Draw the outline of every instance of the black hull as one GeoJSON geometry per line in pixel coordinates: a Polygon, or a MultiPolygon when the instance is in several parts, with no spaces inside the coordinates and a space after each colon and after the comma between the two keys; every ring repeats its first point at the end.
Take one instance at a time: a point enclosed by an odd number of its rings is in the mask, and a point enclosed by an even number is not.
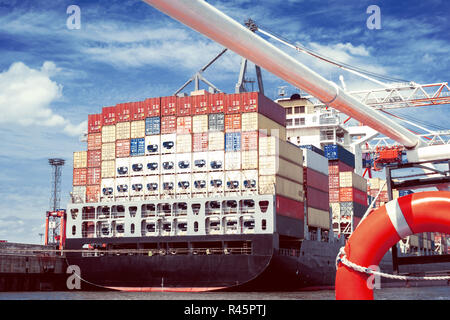
{"type": "MultiPolygon", "coordinates": [[[[217,290],[272,291],[295,290],[307,287],[320,287],[333,286],[335,273],[334,260],[339,248],[337,244],[324,243],[313,241],[303,241],[300,250],[292,249],[278,249],[275,245],[278,239],[278,235],[248,235],[224,236],[217,236],[182,238],[188,241],[214,240],[219,241],[252,240],[252,254],[171,255],[171,254],[150,256],[146,255],[107,255],[96,257],[82,257],[80,253],[67,253],[68,264],[80,266],[83,289],[100,289],[109,288],[134,291],[145,290],[152,291],[200,291],[217,290]]],[[[79,250],[86,240],[68,240],[66,242],[66,250],[79,250]]],[[[143,238],[138,238],[139,243],[166,241],[177,241],[181,238],[143,238]]],[[[123,238],[113,241],[123,243],[136,242],[136,238],[132,239],[123,238]]],[[[94,242],[105,239],[89,239],[94,242]]]]}

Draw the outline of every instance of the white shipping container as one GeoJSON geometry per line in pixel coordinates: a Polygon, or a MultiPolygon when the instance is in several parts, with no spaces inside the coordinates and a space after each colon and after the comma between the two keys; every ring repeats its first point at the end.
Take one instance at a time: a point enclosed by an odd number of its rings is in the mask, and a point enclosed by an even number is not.
{"type": "Polygon", "coordinates": [[[115,129],[116,129],[115,125],[111,125],[107,126],[102,126],[102,143],[108,143],[115,142],[116,138],[116,133],[115,129]]]}
{"type": "Polygon", "coordinates": [[[224,132],[216,131],[218,132],[209,132],[208,135],[208,150],[211,151],[220,150],[224,150],[224,132]]]}
{"type": "Polygon", "coordinates": [[[259,151],[261,156],[275,155],[279,155],[280,157],[293,162],[303,165],[303,154],[301,149],[289,142],[281,140],[274,136],[266,137],[261,137],[260,135],[259,142],[259,151]]]}
{"type": "Polygon", "coordinates": [[[111,161],[102,161],[101,166],[101,177],[104,178],[113,178],[116,176],[116,172],[115,161],[113,160],[111,161]]]}
{"type": "Polygon", "coordinates": [[[241,153],[240,151],[236,151],[234,152],[225,152],[224,158],[225,164],[225,170],[240,170],[241,168],[241,153]]]}
{"type": "Polygon", "coordinates": [[[160,192],[160,177],[159,175],[156,175],[152,176],[147,176],[145,180],[145,187],[144,194],[150,196],[158,196],[160,192]]]}
{"type": "Polygon", "coordinates": [[[249,151],[242,151],[241,154],[241,165],[243,170],[253,169],[257,169],[258,167],[258,151],[256,150],[253,150],[249,151]]]}
{"type": "Polygon", "coordinates": [[[207,165],[209,171],[223,171],[224,169],[224,156],[225,152],[223,151],[212,151],[208,152],[208,161],[207,165]]]}
{"type": "Polygon", "coordinates": [[[206,192],[208,188],[209,181],[208,180],[208,174],[206,173],[195,173],[193,174],[192,175],[192,192],[195,193],[206,193],[206,192]]]}
{"type": "Polygon", "coordinates": [[[161,154],[161,136],[159,135],[151,135],[145,137],[145,155],[152,155],[161,154]]]}
{"type": "Polygon", "coordinates": [[[130,176],[141,176],[145,174],[146,161],[146,157],[144,156],[140,156],[138,157],[132,157],[130,160],[130,166],[129,168],[130,176]]]}
{"type": "Polygon", "coordinates": [[[209,172],[208,174],[208,178],[207,189],[209,196],[213,196],[221,194],[223,194],[225,185],[224,181],[225,175],[224,177],[224,172],[209,172]]]}
{"type": "Polygon", "coordinates": [[[164,196],[165,195],[173,195],[175,194],[176,182],[176,175],[173,174],[165,175],[164,174],[160,176],[160,194],[164,196]]]}
{"type": "Polygon", "coordinates": [[[102,201],[109,200],[113,200],[114,196],[115,184],[115,179],[113,178],[103,178],[101,179],[100,196],[100,200],[102,201]]]}
{"type": "Polygon", "coordinates": [[[303,149],[303,163],[304,167],[307,167],[325,175],[329,175],[328,166],[328,159],[325,157],[311,150],[307,149],[303,149]]]}
{"type": "Polygon", "coordinates": [[[272,175],[270,176],[259,176],[259,194],[277,194],[296,201],[303,202],[304,199],[303,194],[303,185],[281,177],[272,175]]]}
{"type": "Polygon", "coordinates": [[[313,208],[309,208],[307,209],[308,225],[310,226],[317,227],[328,230],[330,227],[330,221],[329,212],[313,208]]]}
{"type": "Polygon", "coordinates": [[[125,177],[130,175],[130,158],[117,158],[115,162],[115,166],[116,170],[115,171],[115,175],[117,178],[121,177],[125,177]]]}
{"type": "Polygon", "coordinates": [[[73,186],[72,193],[72,198],[73,198],[75,203],[84,203],[86,199],[86,186],[73,186]]]}
{"type": "Polygon", "coordinates": [[[161,174],[172,174],[176,172],[176,165],[177,167],[176,158],[176,154],[164,154],[162,155],[161,156],[161,174]]]}
{"type": "Polygon", "coordinates": [[[192,182],[191,181],[192,175],[190,174],[184,173],[186,174],[177,174],[176,177],[176,190],[177,194],[181,194],[190,195],[192,186],[192,182]]]}
{"type": "Polygon", "coordinates": [[[87,151],[80,151],[78,152],[74,152],[73,155],[73,168],[86,168],[87,166],[87,151]]]}
{"type": "Polygon", "coordinates": [[[150,156],[145,156],[144,167],[144,174],[147,175],[159,175],[161,171],[161,168],[160,155],[152,155],[150,156]]]}
{"type": "Polygon", "coordinates": [[[208,152],[195,152],[193,153],[192,154],[192,171],[195,172],[205,172],[207,171],[209,166],[208,161],[208,152]]]}
{"type": "Polygon", "coordinates": [[[115,144],[114,142],[112,143],[104,143],[102,144],[101,155],[101,160],[104,161],[109,160],[113,160],[116,158],[115,155],[115,144]]]}
{"type": "Polygon", "coordinates": [[[161,135],[161,152],[162,154],[171,153],[175,153],[176,151],[176,133],[172,133],[174,134],[165,134],[161,135]]]}
{"type": "Polygon", "coordinates": [[[331,210],[332,214],[332,219],[338,219],[340,216],[340,203],[338,202],[336,203],[330,203],[331,210]]]}
{"type": "Polygon", "coordinates": [[[130,122],[118,122],[116,125],[116,140],[119,140],[130,139],[130,122]]]}
{"type": "Polygon", "coordinates": [[[239,171],[226,171],[225,174],[225,191],[230,192],[239,192],[241,189],[242,182],[241,171],[237,170],[239,171]]]}
{"type": "Polygon", "coordinates": [[[192,135],[190,134],[186,134],[180,135],[178,134],[176,138],[176,152],[179,153],[185,153],[192,152],[192,135]]]}
{"type": "Polygon", "coordinates": [[[145,120],[140,120],[138,121],[131,121],[130,132],[130,137],[131,139],[136,138],[141,138],[145,137],[145,120]]]}
{"type": "Polygon", "coordinates": [[[177,173],[187,173],[192,171],[192,153],[177,153],[176,155],[176,159],[175,164],[177,173]]]}
{"type": "Polygon", "coordinates": [[[192,117],[192,125],[193,133],[199,133],[208,132],[208,115],[196,115],[192,117]]]}
{"type": "Polygon", "coordinates": [[[244,193],[248,192],[252,194],[258,190],[259,182],[258,174],[258,170],[242,170],[241,173],[241,177],[242,184],[241,189],[244,193]]]}
{"type": "Polygon", "coordinates": [[[363,177],[353,172],[340,172],[339,175],[339,183],[341,188],[348,187],[352,187],[362,191],[367,192],[367,180],[363,177]]]}
{"type": "Polygon", "coordinates": [[[130,187],[129,185],[130,192],[130,196],[143,196],[145,193],[146,184],[146,180],[145,177],[141,176],[142,177],[131,177],[130,180],[130,187]]]}
{"type": "Polygon", "coordinates": [[[125,197],[129,197],[130,189],[130,180],[127,176],[127,178],[122,177],[120,178],[116,178],[115,181],[115,185],[114,194],[116,198],[119,197],[123,198],[125,197]]]}
{"type": "Polygon", "coordinates": [[[241,118],[241,127],[242,131],[254,131],[258,130],[258,113],[256,112],[250,112],[248,113],[242,113],[241,118]]]}

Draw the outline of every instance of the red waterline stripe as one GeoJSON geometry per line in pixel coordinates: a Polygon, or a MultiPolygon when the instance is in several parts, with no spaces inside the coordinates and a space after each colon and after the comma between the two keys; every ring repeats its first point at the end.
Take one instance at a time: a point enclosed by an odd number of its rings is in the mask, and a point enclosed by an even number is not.
{"type": "Polygon", "coordinates": [[[169,287],[165,288],[161,287],[106,287],[106,288],[119,291],[132,292],[203,292],[223,289],[226,287],[190,287],[192,288],[186,287],[179,287],[181,288],[173,287],[169,287]]]}

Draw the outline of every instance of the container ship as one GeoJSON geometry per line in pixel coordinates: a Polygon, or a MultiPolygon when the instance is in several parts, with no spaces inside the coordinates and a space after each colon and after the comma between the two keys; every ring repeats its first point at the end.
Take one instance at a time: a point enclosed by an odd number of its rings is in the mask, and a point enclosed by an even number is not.
{"type": "MultiPolygon", "coordinates": [[[[65,223],[64,251],[69,265],[79,265],[84,286],[91,289],[103,288],[130,291],[291,290],[334,286],[336,255],[367,211],[370,203],[376,208],[388,201],[386,186],[380,178],[366,179],[357,173],[355,155],[340,145],[339,137],[331,142],[325,133],[335,129],[334,138],[339,136],[339,122],[329,120],[335,116],[323,112],[297,96],[273,101],[258,92],[227,94],[196,90],[191,95],[159,97],[102,108],[102,113],[88,115],[87,151],[74,152],[73,189],[65,223]],[[320,120],[318,132],[308,123],[308,118],[320,120]]],[[[412,235],[400,243],[402,253],[425,254],[433,252],[435,233],[412,235]]],[[[379,265],[383,271],[392,272],[392,259],[388,253],[379,265]]],[[[394,198],[404,195],[405,191],[392,190],[394,198]]]]}

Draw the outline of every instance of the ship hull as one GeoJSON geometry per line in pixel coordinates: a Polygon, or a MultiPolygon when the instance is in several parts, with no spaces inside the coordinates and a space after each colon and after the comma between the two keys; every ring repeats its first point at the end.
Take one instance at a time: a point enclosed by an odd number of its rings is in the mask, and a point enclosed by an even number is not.
{"type": "MultiPolygon", "coordinates": [[[[296,290],[308,287],[325,287],[334,285],[334,259],[338,251],[339,245],[322,242],[304,240],[298,249],[279,249],[274,245],[277,241],[277,234],[272,235],[222,236],[212,239],[208,235],[207,240],[230,241],[251,241],[252,245],[251,253],[243,254],[172,254],[168,252],[164,255],[156,254],[151,256],[143,254],[109,254],[93,257],[83,257],[81,253],[73,252],[81,248],[86,241],[73,239],[66,242],[68,264],[76,265],[80,268],[82,281],[82,289],[110,289],[128,291],[189,291],[193,292],[217,290],[271,291],[296,290]]],[[[162,239],[139,238],[139,243],[161,243],[162,239]]],[[[182,240],[200,243],[207,239],[196,237],[182,240]]],[[[131,239],[124,238],[117,241],[127,244],[131,239]]],[[[175,238],[171,239],[164,238],[165,242],[180,240],[175,238]]]]}

